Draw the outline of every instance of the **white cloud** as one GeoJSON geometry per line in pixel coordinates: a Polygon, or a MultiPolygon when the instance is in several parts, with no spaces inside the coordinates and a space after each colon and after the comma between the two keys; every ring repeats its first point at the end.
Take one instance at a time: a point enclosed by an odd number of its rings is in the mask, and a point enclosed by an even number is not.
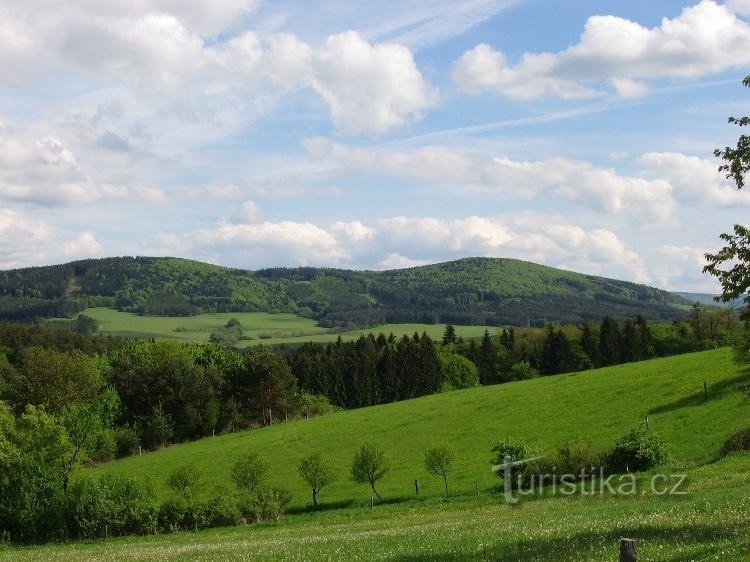
{"type": "Polygon", "coordinates": [[[61,140],[50,136],[39,139],[11,132],[0,123],[0,201],[12,201],[27,202],[45,206],[87,203],[98,201],[135,199],[153,203],[164,203],[168,197],[160,188],[142,186],[130,187],[97,181],[82,170],[74,154],[61,140]]]}
{"type": "Polygon", "coordinates": [[[116,1],[101,8],[91,0],[58,3],[43,1],[19,2],[0,14],[0,76],[16,84],[27,71],[41,74],[47,69],[74,68],[94,78],[133,88],[140,94],[139,102],[159,108],[160,112],[180,115],[182,119],[221,128],[255,116],[277,103],[279,97],[305,88],[317,92],[327,104],[333,123],[346,133],[381,133],[421,118],[424,111],[437,103],[437,91],[424,80],[408,48],[394,44],[372,44],[354,30],[331,35],[317,48],[288,33],[262,35],[253,31],[236,31],[238,20],[255,7],[257,1],[185,2],[165,0],[156,3],[116,1]]]}
{"type": "Polygon", "coordinates": [[[707,203],[720,206],[741,205],[750,205],[750,193],[737,190],[735,185],[718,172],[718,164],[714,161],[679,153],[667,152],[659,153],[651,152],[640,157],[642,162],[654,176],[666,179],[673,187],[674,197],[682,201],[707,203]]]}
{"type": "Polygon", "coordinates": [[[327,160],[345,170],[358,170],[373,174],[415,178],[466,189],[476,188],[519,198],[555,197],[591,208],[604,213],[625,213],[636,222],[655,222],[669,219],[673,211],[672,188],[668,181],[660,178],[654,179],[623,175],[612,169],[598,167],[588,162],[559,157],[535,161],[514,160],[506,157],[489,158],[446,147],[430,147],[403,152],[349,147],[320,138],[305,140],[304,145],[309,154],[315,158],[327,160]]]}
{"type": "Polygon", "coordinates": [[[684,10],[680,15],[672,19],[664,18],[659,27],[647,28],[635,22],[615,16],[592,16],[587,21],[579,42],[560,52],[524,53],[516,64],[511,64],[503,53],[486,44],[480,44],[463,54],[453,67],[453,80],[467,92],[495,91],[510,97],[525,99],[556,97],[571,99],[594,97],[605,93],[601,82],[611,81],[617,93],[625,97],[645,96],[647,85],[639,80],[661,78],[693,78],[747,65],[750,61],[750,25],[736,16],[732,9],[738,12],[744,9],[744,3],[733,8],[717,4],[711,0],[705,0],[684,10]]]}
{"type": "Polygon", "coordinates": [[[61,255],[68,259],[74,259],[102,255],[105,248],[97,241],[93,232],[84,232],[71,239],[66,239],[64,234],[50,224],[23,213],[0,207],[0,269],[7,269],[60,261],[61,255]]]}
{"type": "Polygon", "coordinates": [[[83,232],[74,239],[63,243],[62,248],[62,252],[65,256],[72,257],[89,257],[102,256],[104,253],[104,247],[96,239],[94,233],[90,232],[83,232]]]}
{"type": "Polygon", "coordinates": [[[358,221],[336,223],[326,226],[291,221],[267,222],[252,224],[230,224],[220,221],[215,227],[178,234],[165,232],[157,237],[155,248],[148,249],[150,253],[187,255],[200,259],[251,268],[285,265],[334,265],[342,267],[364,264],[368,267],[389,268],[405,267],[468,256],[513,257],[589,273],[646,282],[652,279],[639,255],[628,248],[610,229],[587,229],[572,224],[558,214],[520,213],[486,217],[474,216],[451,219],[421,216],[397,216],[380,219],[368,225],[358,221]]]}
{"type": "Polygon", "coordinates": [[[750,0],[727,0],[726,5],[727,9],[739,15],[744,16],[750,16],[750,0]]]}

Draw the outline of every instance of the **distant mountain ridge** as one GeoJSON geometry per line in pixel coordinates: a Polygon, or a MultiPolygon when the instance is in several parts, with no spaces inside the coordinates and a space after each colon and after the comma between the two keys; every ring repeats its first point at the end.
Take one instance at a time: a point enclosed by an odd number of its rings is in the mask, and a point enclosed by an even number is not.
{"type": "Polygon", "coordinates": [[[66,264],[0,271],[0,320],[27,321],[40,317],[69,316],[89,306],[105,306],[146,315],[183,316],[206,312],[235,312],[244,311],[291,312],[317,319],[322,326],[362,327],[385,323],[410,322],[503,325],[542,325],[548,322],[577,322],[599,319],[605,315],[631,318],[639,314],[651,320],[668,319],[680,315],[692,302],[672,293],[643,285],[572,272],[514,259],[496,258],[471,258],[399,270],[363,271],[313,267],[275,268],[252,271],[224,267],[180,258],[138,257],[115,257],[74,261],[66,264]]]}

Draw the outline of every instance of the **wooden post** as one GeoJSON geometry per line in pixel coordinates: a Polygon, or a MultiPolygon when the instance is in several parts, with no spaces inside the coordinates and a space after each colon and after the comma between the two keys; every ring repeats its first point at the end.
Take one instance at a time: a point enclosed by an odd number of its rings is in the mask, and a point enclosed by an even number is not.
{"type": "Polygon", "coordinates": [[[647,415],[645,418],[645,422],[647,430],[649,429],[649,418],[647,415]]]}
{"type": "Polygon", "coordinates": [[[478,498],[479,496],[479,492],[478,483],[475,482],[475,494],[478,498]]]}
{"type": "Polygon", "coordinates": [[[373,508],[374,506],[374,497],[375,496],[371,495],[370,504],[370,508],[373,508]]]}
{"type": "Polygon", "coordinates": [[[704,399],[707,399],[708,397],[708,391],[707,384],[704,380],[704,399]]]}
{"type": "Polygon", "coordinates": [[[635,539],[624,538],[620,538],[620,562],[637,562],[637,544],[635,539]]]}
{"type": "Polygon", "coordinates": [[[420,489],[420,485],[419,480],[415,479],[414,482],[415,486],[415,490],[416,496],[419,496],[420,489]]]}

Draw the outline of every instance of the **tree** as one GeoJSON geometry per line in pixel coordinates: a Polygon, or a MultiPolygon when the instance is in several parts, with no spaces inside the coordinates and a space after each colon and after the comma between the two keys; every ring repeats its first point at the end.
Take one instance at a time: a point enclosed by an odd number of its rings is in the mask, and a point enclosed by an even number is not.
{"type": "Polygon", "coordinates": [[[477,361],[478,372],[480,381],[482,385],[490,384],[496,381],[497,377],[497,353],[489,331],[485,330],[479,350],[477,361]]]}
{"type": "Polygon", "coordinates": [[[268,465],[255,453],[249,453],[237,460],[232,468],[232,477],[237,486],[247,492],[253,493],[263,485],[267,476],[269,469],[268,465]]]}
{"type": "Polygon", "coordinates": [[[382,499],[376,489],[376,484],[388,471],[388,467],[384,451],[376,443],[364,443],[355,454],[351,466],[351,478],[356,483],[363,484],[368,483],[378,500],[382,499]]]}
{"type": "Polygon", "coordinates": [[[453,325],[447,324],[445,328],[442,341],[443,345],[455,344],[457,341],[457,337],[455,329],[453,325]]]}
{"type": "Polygon", "coordinates": [[[326,464],[324,459],[320,453],[314,453],[300,460],[298,468],[301,475],[311,488],[312,493],[313,505],[318,507],[317,496],[320,491],[334,479],[331,471],[326,464]]]}
{"type": "Polygon", "coordinates": [[[620,331],[617,321],[607,315],[603,320],[600,328],[599,339],[599,356],[600,364],[604,366],[619,364],[621,360],[621,346],[622,344],[620,331]]]}
{"type": "Polygon", "coordinates": [[[444,479],[445,496],[448,497],[448,476],[454,467],[455,454],[453,450],[446,446],[442,445],[430,448],[426,451],[424,460],[425,468],[430,474],[441,477],[444,479]]]}
{"type": "Polygon", "coordinates": [[[204,477],[202,473],[195,464],[187,464],[175,468],[169,475],[167,481],[169,487],[181,497],[185,499],[191,500],[197,496],[202,490],[204,483],[204,477]]]}
{"type": "Polygon", "coordinates": [[[443,348],[438,355],[440,365],[441,379],[440,390],[445,391],[478,386],[480,381],[476,366],[467,358],[453,351],[449,348],[443,348]]]}
{"type": "MultiPolygon", "coordinates": [[[[721,234],[720,238],[727,244],[715,254],[710,253],[704,254],[708,264],[702,270],[717,277],[722,287],[722,294],[719,299],[727,302],[744,296],[744,301],[750,304],[750,228],[736,224],[734,228],[734,234],[721,234]]],[[[750,135],[740,135],[735,148],[727,147],[715,150],[713,154],[726,162],[719,167],[719,172],[725,172],[727,178],[734,181],[738,189],[742,189],[745,184],[746,175],[750,169],[750,135]]],[[[740,118],[730,117],[729,123],[744,127],[750,125],[750,117],[746,116],[740,118]]],[[[750,75],[743,80],[743,86],[750,87],[750,75]]]]}
{"type": "Polygon", "coordinates": [[[233,382],[234,389],[244,406],[254,407],[259,410],[261,422],[265,425],[272,425],[274,411],[285,411],[289,409],[296,391],[296,381],[287,362],[280,354],[265,346],[254,346],[245,353],[243,365],[237,372],[233,382]]]}
{"type": "Polygon", "coordinates": [[[22,412],[27,404],[44,407],[45,411],[52,414],[60,413],[69,404],[91,404],[96,400],[103,383],[103,378],[92,359],[77,351],[66,353],[39,347],[24,349],[19,368],[8,372],[9,394],[10,402],[18,412],[22,412]]]}

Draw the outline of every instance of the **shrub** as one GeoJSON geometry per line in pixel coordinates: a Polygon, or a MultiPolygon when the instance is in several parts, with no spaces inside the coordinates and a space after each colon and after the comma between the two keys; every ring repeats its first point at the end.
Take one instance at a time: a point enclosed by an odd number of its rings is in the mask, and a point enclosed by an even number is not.
{"type": "MultiPolygon", "coordinates": [[[[499,441],[493,446],[491,450],[495,455],[491,460],[492,465],[504,465],[506,461],[505,457],[508,456],[514,461],[529,458],[529,447],[523,440],[504,439],[499,441]]],[[[522,465],[521,467],[512,467],[511,471],[512,485],[517,485],[518,475],[523,473],[524,469],[522,465]]],[[[500,478],[505,478],[505,471],[500,470],[496,473],[500,478]]]]}
{"type": "Polygon", "coordinates": [[[320,453],[314,453],[300,460],[298,467],[300,474],[310,487],[312,493],[313,505],[317,507],[318,504],[317,499],[318,493],[333,480],[333,475],[325,460],[320,453]]]}
{"type": "Polygon", "coordinates": [[[206,497],[199,500],[192,511],[194,520],[193,526],[199,528],[215,527],[236,525],[241,522],[242,516],[237,504],[237,499],[231,491],[225,488],[217,487],[206,497]]]}
{"type": "Polygon", "coordinates": [[[236,461],[232,468],[232,477],[237,486],[241,489],[252,493],[262,486],[264,483],[269,469],[267,464],[254,453],[249,453],[236,461]]]}
{"type": "Polygon", "coordinates": [[[657,435],[649,435],[645,428],[634,428],[617,440],[613,448],[607,456],[606,460],[607,468],[615,472],[634,471],[643,471],[666,461],[668,457],[665,444],[657,435]]]}
{"type": "Polygon", "coordinates": [[[447,481],[449,473],[452,471],[455,458],[455,452],[450,448],[446,446],[438,446],[428,449],[425,453],[424,462],[425,468],[430,474],[441,477],[444,479],[445,496],[448,497],[448,485],[447,481]]]}
{"type": "Polygon", "coordinates": [[[116,447],[116,456],[120,458],[133,455],[137,452],[140,445],[140,439],[136,430],[130,427],[118,427],[115,435],[116,447]]]}
{"type": "Polygon", "coordinates": [[[84,538],[93,538],[110,536],[154,533],[157,527],[158,509],[153,499],[154,495],[150,487],[141,485],[134,479],[110,474],[106,474],[99,479],[85,478],[78,480],[69,488],[67,496],[67,515],[69,532],[74,536],[84,538]]]}
{"type": "Polygon", "coordinates": [[[246,521],[255,523],[266,521],[274,521],[280,519],[284,514],[291,499],[291,495],[285,490],[276,488],[262,487],[254,492],[244,491],[240,492],[240,496],[238,501],[240,513],[246,521]]]}
{"type": "Polygon", "coordinates": [[[722,446],[720,450],[720,456],[725,456],[731,453],[750,450],[750,427],[747,428],[736,433],[727,440],[722,446]]]}
{"type": "Polygon", "coordinates": [[[182,498],[178,496],[172,496],[164,501],[159,508],[158,517],[158,526],[161,531],[168,533],[177,531],[185,528],[189,508],[187,502],[182,498]]]}
{"type": "Polygon", "coordinates": [[[384,451],[379,446],[374,443],[366,443],[361,446],[354,456],[351,467],[351,477],[354,482],[362,484],[368,482],[378,500],[382,499],[376,489],[376,482],[382,478],[388,471],[388,467],[384,451]]]}
{"type": "Polygon", "coordinates": [[[175,468],[169,475],[167,480],[168,486],[184,498],[189,499],[197,496],[203,483],[203,475],[196,465],[192,464],[188,464],[175,468]]]}

